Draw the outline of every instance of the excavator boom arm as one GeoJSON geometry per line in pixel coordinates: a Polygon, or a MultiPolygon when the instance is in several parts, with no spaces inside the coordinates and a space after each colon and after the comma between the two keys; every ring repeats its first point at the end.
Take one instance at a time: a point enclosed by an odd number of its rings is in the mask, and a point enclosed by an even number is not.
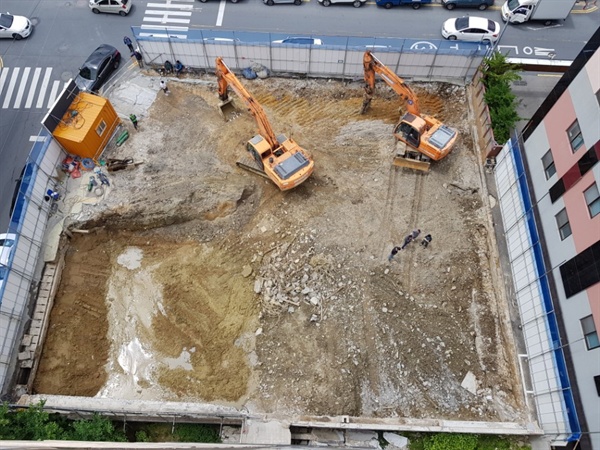
{"type": "Polygon", "coordinates": [[[267,140],[272,149],[276,149],[279,145],[274,132],[262,107],[245,88],[234,74],[230,70],[223,61],[221,57],[216,57],[216,72],[218,83],[218,94],[221,101],[228,101],[228,87],[230,86],[244,102],[256,121],[259,129],[259,133],[267,140]]]}
{"type": "Polygon", "coordinates": [[[420,117],[420,110],[417,97],[410,87],[399,77],[376,58],[370,51],[366,51],[363,57],[363,62],[365,86],[365,98],[361,112],[364,114],[368,108],[375,91],[375,80],[376,74],[379,74],[384,81],[406,102],[406,110],[410,113],[420,117]]]}

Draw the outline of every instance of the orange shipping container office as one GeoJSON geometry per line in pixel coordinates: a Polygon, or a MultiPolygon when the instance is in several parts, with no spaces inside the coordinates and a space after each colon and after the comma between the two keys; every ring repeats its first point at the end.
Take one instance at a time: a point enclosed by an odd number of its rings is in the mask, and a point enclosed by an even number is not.
{"type": "Polygon", "coordinates": [[[97,160],[106,146],[120,121],[119,117],[110,102],[105,98],[95,95],[81,92],[76,97],[56,128],[53,133],[54,138],[59,142],[68,153],[82,157],[97,160]]]}

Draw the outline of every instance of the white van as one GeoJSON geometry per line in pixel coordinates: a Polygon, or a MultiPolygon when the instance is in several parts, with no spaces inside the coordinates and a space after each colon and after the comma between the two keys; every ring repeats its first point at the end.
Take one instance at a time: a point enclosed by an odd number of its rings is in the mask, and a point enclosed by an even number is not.
{"type": "Polygon", "coordinates": [[[118,14],[122,16],[126,16],[130,11],[132,4],[132,0],[89,0],[89,7],[93,13],[97,14],[101,12],[112,13],[118,14]]]}

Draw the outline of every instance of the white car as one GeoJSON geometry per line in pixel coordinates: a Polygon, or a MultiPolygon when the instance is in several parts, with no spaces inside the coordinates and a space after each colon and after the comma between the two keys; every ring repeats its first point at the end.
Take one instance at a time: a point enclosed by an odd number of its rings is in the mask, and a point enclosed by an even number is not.
{"type": "Polygon", "coordinates": [[[288,44],[309,45],[322,45],[322,40],[314,38],[306,37],[288,37],[284,39],[272,41],[272,43],[277,44],[288,44]]]}
{"type": "Polygon", "coordinates": [[[444,38],[451,40],[457,40],[490,43],[494,42],[498,39],[500,32],[500,23],[481,17],[468,16],[468,17],[455,18],[446,20],[442,27],[441,33],[444,38]]]}
{"type": "Polygon", "coordinates": [[[89,0],[88,6],[89,6],[93,13],[98,14],[101,12],[118,14],[122,16],[128,15],[131,9],[132,5],[132,0],[89,0]]]}
{"type": "Polygon", "coordinates": [[[0,291],[8,272],[7,266],[11,255],[14,250],[14,246],[16,239],[16,234],[0,234],[0,291]]]}
{"type": "Polygon", "coordinates": [[[332,4],[351,4],[356,8],[360,7],[366,3],[366,0],[318,0],[319,3],[323,6],[327,7],[331,5],[332,4]]]}
{"type": "Polygon", "coordinates": [[[0,13],[0,38],[9,38],[19,40],[28,37],[31,33],[33,29],[33,25],[29,19],[23,16],[12,15],[9,13],[0,13]]]}

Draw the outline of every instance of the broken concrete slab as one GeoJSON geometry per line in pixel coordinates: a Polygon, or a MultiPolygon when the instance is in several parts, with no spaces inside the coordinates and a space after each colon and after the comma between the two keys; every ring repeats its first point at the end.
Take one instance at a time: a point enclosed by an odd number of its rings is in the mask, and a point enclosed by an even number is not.
{"type": "Polygon", "coordinates": [[[273,420],[267,421],[251,420],[247,420],[243,426],[240,443],[247,444],[268,444],[291,445],[291,433],[289,428],[289,424],[273,420]]]}
{"type": "Polygon", "coordinates": [[[384,432],[383,437],[388,443],[401,450],[405,450],[408,449],[409,440],[405,437],[391,432],[384,432]]]}

